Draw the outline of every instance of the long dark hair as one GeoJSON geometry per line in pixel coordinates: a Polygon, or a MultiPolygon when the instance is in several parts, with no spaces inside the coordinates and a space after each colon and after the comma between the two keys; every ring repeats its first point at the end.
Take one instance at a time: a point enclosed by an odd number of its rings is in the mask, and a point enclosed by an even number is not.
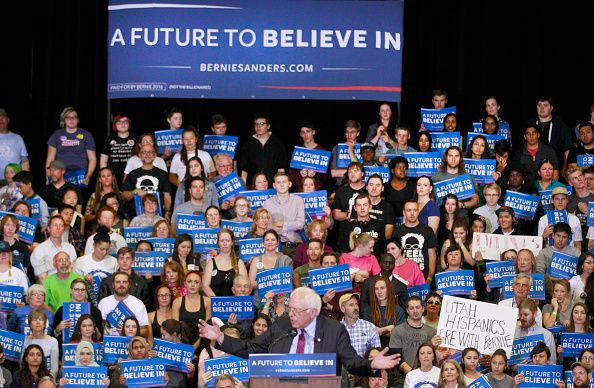
{"type": "MultiPolygon", "coordinates": [[[[198,154],[198,150],[202,149],[203,148],[203,144],[197,128],[193,126],[189,126],[183,130],[182,134],[182,138],[183,138],[183,134],[190,132],[194,134],[197,140],[196,143],[196,150],[195,152],[197,156],[198,154]]],[[[182,163],[186,166],[188,165],[188,152],[186,148],[182,142],[182,147],[180,151],[180,155],[182,163]]]]}
{"type": "Polygon", "coordinates": [[[31,344],[24,351],[20,369],[19,369],[17,378],[20,386],[27,387],[32,386],[41,378],[45,376],[50,376],[50,372],[47,366],[43,349],[39,345],[31,344]],[[39,367],[38,375],[37,380],[32,374],[28,363],[27,358],[32,349],[38,349],[41,353],[41,363],[39,367]]]}
{"type": "MultiPolygon", "coordinates": [[[[174,246],[172,255],[171,260],[178,262],[181,266],[181,262],[179,258],[179,245],[184,242],[189,241],[191,245],[191,250],[186,260],[187,263],[190,263],[191,260],[196,258],[196,255],[194,251],[194,246],[193,239],[190,235],[186,233],[181,233],[176,239],[174,246]]],[[[185,272],[185,267],[184,270],[185,272]]]]}
{"type": "Polygon", "coordinates": [[[75,343],[80,342],[82,338],[81,331],[82,322],[87,319],[91,320],[95,329],[93,332],[92,337],[93,341],[97,342],[100,340],[100,336],[97,331],[97,327],[92,315],[88,314],[84,314],[79,317],[76,323],[76,325],[73,331],[70,342],[75,343]]]}

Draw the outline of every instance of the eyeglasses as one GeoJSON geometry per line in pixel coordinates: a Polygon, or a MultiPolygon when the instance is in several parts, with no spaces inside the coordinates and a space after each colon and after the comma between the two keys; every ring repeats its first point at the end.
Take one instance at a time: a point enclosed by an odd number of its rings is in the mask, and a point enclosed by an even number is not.
{"type": "Polygon", "coordinates": [[[116,121],[116,124],[128,124],[129,122],[129,120],[120,120],[116,121]]]}
{"type": "Polygon", "coordinates": [[[429,305],[434,305],[438,306],[441,305],[441,302],[437,300],[428,300],[427,303],[429,305]]]}
{"type": "Polygon", "coordinates": [[[269,124],[266,122],[254,122],[254,125],[257,126],[263,126],[269,124]]]}
{"type": "Polygon", "coordinates": [[[268,216],[259,216],[258,219],[261,220],[268,220],[271,218],[268,216]]]}
{"type": "Polygon", "coordinates": [[[72,288],[72,291],[77,292],[85,292],[87,291],[86,288],[72,288]]]}
{"type": "Polygon", "coordinates": [[[310,309],[309,308],[299,309],[289,306],[287,307],[287,311],[290,315],[291,313],[294,315],[299,315],[305,311],[310,309]]]}

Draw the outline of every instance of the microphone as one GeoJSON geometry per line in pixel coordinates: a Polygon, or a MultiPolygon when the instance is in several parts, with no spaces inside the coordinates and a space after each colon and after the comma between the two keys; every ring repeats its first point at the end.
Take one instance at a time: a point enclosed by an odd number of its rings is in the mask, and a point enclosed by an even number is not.
{"type": "Polygon", "coordinates": [[[270,352],[270,349],[277,343],[281,340],[285,338],[292,338],[296,336],[297,334],[297,330],[293,329],[292,328],[289,332],[282,335],[277,338],[272,342],[271,343],[268,348],[268,352],[270,352]]]}

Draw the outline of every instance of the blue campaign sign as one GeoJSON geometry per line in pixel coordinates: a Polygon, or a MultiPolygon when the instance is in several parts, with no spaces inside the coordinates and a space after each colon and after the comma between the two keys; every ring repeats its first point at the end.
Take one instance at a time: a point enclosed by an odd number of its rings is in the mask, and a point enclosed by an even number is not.
{"type": "Polygon", "coordinates": [[[442,162],[442,152],[408,152],[403,155],[407,160],[409,167],[407,171],[407,177],[413,177],[430,176],[437,172],[442,162]]]}
{"type": "Polygon", "coordinates": [[[87,187],[87,185],[83,183],[86,178],[86,170],[84,169],[79,169],[79,170],[67,172],[64,175],[64,179],[65,181],[73,184],[74,185],[81,187],[87,187]]]}
{"type": "Polygon", "coordinates": [[[499,125],[498,134],[502,136],[506,139],[510,141],[510,145],[511,143],[511,131],[510,124],[507,122],[500,122],[499,125]]]}
{"type": "Polygon", "coordinates": [[[548,274],[553,277],[559,278],[563,278],[568,279],[576,275],[578,261],[578,257],[573,256],[554,250],[552,256],[548,269],[548,274]]]}
{"type": "Polygon", "coordinates": [[[41,198],[39,197],[33,197],[35,198],[27,199],[26,201],[29,205],[31,208],[31,217],[39,221],[41,217],[41,201],[40,203],[41,198]]]}
{"type": "Polygon", "coordinates": [[[153,344],[153,348],[157,353],[157,357],[164,360],[167,369],[188,373],[187,363],[191,363],[194,353],[194,348],[192,344],[187,344],[168,341],[158,338],[154,338],[153,344]]]}
{"type": "Polygon", "coordinates": [[[243,382],[247,382],[250,376],[249,371],[248,360],[235,356],[223,356],[221,357],[211,358],[204,360],[204,367],[206,372],[212,372],[212,378],[206,387],[214,387],[214,382],[216,381],[216,377],[223,374],[228,374],[243,382]]]}
{"type": "Polygon", "coordinates": [[[557,388],[557,381],[563,381],[563,365],[536,365],[518,364],[518,374],[523,374],[525,378],[523,383],[518,385],[519,388],[557,388]]]}
{"type": "Polygon", "coordinates": [[[109,5],[108,50],[108,98],[143,98],[286,99],[373,100],[400,101],[401,95],[403,25],[403,1],[342,2],[324,1],[305,1],[281,3],[271,0],[252,2],[233,0],[222,3],[187,1],[174,3],[160,0],[150,7],[139,1],[124,2],[112,0],[109,5]],[[375,58],[362,64],[361,58],[375,58]],[[266,23],[262,23],[261,16],[266,14],[266,23]]]}
{"type": "Polygon", "coordinates": [[[561,338],[560,343],[563,348],[563,357],[576,357],[580,354],[583,349],[588,348],[592,348],[594,345],[594,333],[581,333],[561,332],[561,338]]]}
{"type": "Polygon", "coordinates": [[[149,252],[136,252],[135,257],[134,263],[132,267],[134,271],[142,276],[148,271],[150,273],[154,276],[159,276],[161,273],[164,265],[168,260],[169,255],[167,253],[163,252],[147,251],[149,252]]]}
{"type": "Polygon", "coordinates": [[[321,173],[326,173],[328,169],[330,161],[331,153],[330,151],[315,149],[311,149],[304,147],[295,146],[292,155],[290,162],[290,168],[301,170],[303,169],[312,170],[321,173]]]}
{"type": "Polygon", "coordinates": [[[594,202],[589,202],[588,205],[587,225],[588,226],[594,226],[594,202]]]}
{"type": "Polygon", "coordinates": [[[407,293],[408,297],[414,296],[418,296],[419,297],[424,301],[427,294],[428,295],[430,291],[430,286],[428,283],[424,283],[416,286],[411,286],[407,287],[407,293]]]}
{"type": "Polygon", "coordinates": [[[7,312],[13,312],[17,305],[15,304],[23,302],[24,288],[22,287],[5,284],[0,284],[0,311],[7,312]]]}
{"type": "Polygon", "coordinates": [[[105,335],[103,341],[103,363],[116,363],[118,358],[124,359],[128,359],[128,349],[129,343],[132,337],[118,336],[109,336],[105,335]]]}
{"type": "Polygon", "coordinates": [[[175,238],[170,237],[166,238],[152,237],[145,240],[151,243],[155,252],[166,252],[170,257],[173,253],[175,242],[175,238]]]}
{"type": "Polygon", "coordinates": [[[129,387],[156,387],[165,386],[166,382],[164,378],[166,371],[166,367],[162,360],[155,358],[146,358],[148,359],[136,360],[128,360],[122,361],[121,366],[122,374],[126,379],[126,385],[129,387]]]}
{"type": "MultiPolygon", "coordinates": [[[[142,202],[142,198],[137,194],[134,194],[134,202],[136,215],[139,215],[144,214],[144,206],[142,202]]],[[[153,193],[154,195],[157,199],[157,214],[161,216],[163,216],[162,211],[161,200],[161,196],[157,193],[153,193]]]]}
{"type": "Polygon", "coordinates": [[[328,199],[326,190],[313,191],[315,192],[306,193],[300,192],[294,194],[300,197],[304,200],[305,212],[311,214],[324,214],[324,207],[328,206],[328,199]]]}
{"type": "Polygon", "coordinates": [[[231,230],[234,234],[236,240],[243,238],[251,232],[252,221],[243,221],[245,222],[226,220],[221,220],[221,228],[227,228],[231,230]]]}
{"type": "Polygon", "coordinates": [[[204,135],[203,144],[203,150],[209,153],[213,157],[217,154],[221,153],[229,155],[233,160],[237,149],[238,141],[238,137],[234,136],[220,135],[204,135]]]}
{"type": "Polygon", "coordinates": [[[390,174],[389,167],[385,166],[381,165],[383,166],[365,166],[364,169],[364,181],[366,184],[370,176],[376,174],[380,175],[384,184],[389,182],[390,180],[390,174]]]}
{"type": "Polygon", "coordinates": [[[116,328],[122,324],[125,318],[134,316],[133,312],[129,309],[123,301],[120,301],[112,311],[107,316],[106,320],[110,324],[112,328],[116,328]]]}
{"type": "Polygon", "coordinates": [[[472,176],[477,184],[487,184],[495,182],[492,175],[496,170],[496,159],[469,159],[465,158],[464,161],[465,170],[472,176]]]}
{"type": "MultiPolygon", "coordinates": [[[[348,145],[345,143],[337,143],[337,168],[347,168],[349,164],[350,164],[352,160],[348,151],[348,145]]],[[[362,160],[360,153],[361,144],[356,143],[353,148],[354,155],[360,163],[362,160]]]]}
{"type": "Polygon", "coordinates": [[[456,106],[446,108],[438,109],[433,109],[421,108],[421,120],[422,124],[427,131],[434,132],[439,132],[443,131],[444,127],[443,121],[446,115],[450,113],[456,113],[456,106]]]}
{"type": "Polygon", "coordinates": [[[70,342],[70,340],[77,322],[81,315],[91,313],[90,303],[86,302],[65,302],[63,305],[63,320],[71,320],[71,327],[63,329],[63,342],[66,343],[70,342]]]}
{"type": "Polygon", "coordinates": [[[234,172],[214,183],[219,197],[219,201],[222,205],[222,203],[231,199],[239,195],[240,191],[245,191],[243,180],[234,172]]]}
{"type": "Polygon", "coordinates": [[[482,375],[477,379],[475,380],[471,383],[467,385],[467,388],[492,388],[492,386],[489,382],[486,376],[482,375]]]}
{"type": "Polygon", "coordinates": [[[472,141],[475,137],[480,135],[484,137],[487,141],[488,148],[493,151],[495,147],[495,143],[500,140],[506,140],[505,136],[492,134],[469,132],[467,136],[467,151],[470,151],[468,147],[469,147],[472,141]]]}
{"type": "Polygon", "coordinates": [[[335,376],[337,367],[336,353],[316,353],[312,354],[250,354],[249,359],[249,377],[290,377],[301,376],[305,377],[316,376],[335,376]]]}
{"type": "Polygon", "coordinates": [[[137,245],[138,241],[149,238],[152,234],[153,227],[147,226],[145,227],[124,227],[123,231],[126,242],[130,247],[134,247],[137,245]]]}
{"type": "Polygon", "coordinates": [[[254,319],[254,300],[253,296],[231,296],[229,297],[211,297],[211,306],[212,316],[220,318],[222,320],[227,320],[231,314],[236,314],[238,320],[254,319]]]}
{"type": "Polygon", "coordinates": [[[540,196],[540,201],[544,209],[549,209],[552,202],[552,190],[542,190],[538,192],[540,196]]]}
{"type": "Polygon", "coordinates": [[[183,146],[182,141],[183,129],[171,129],[155,131],[154,133],[155,135],[156,144],[158,148],[158,153],[163,154],[167,148],[171,149],[174,152],[179,152],[183,146]]]}
{"type": "MultiPolygon", "coordinates": [[[[75,366],[75,359],[76,349],[79,343],[62,343],[62,356],[63,366],[75,366]]],[[[94,355],[94,359],[97,363],[101,363],[103,360],[103,343],[93,343],[94,355]]]]}
{"type": "Polygon", "coordinates": [[[19,240],[27,244],[32,244],[34,240],[36,228],[37,230],[38,220],[18,214],[2,211],[0,211],[0,218],[4,217],[5,215],[10,214],[16,217],[19,223],[19,229],[18,234],[19,240]]]}
{"type": "Polygon", "coordinates": [[[515,338],[513,342],[511,356],[509,359],[508,364],[511,365],[519,364],[523,361],[528,361],[532,359],[530,353],[539,341],[544,343],[544,335],[542,334],[538,334],[515,338]]]}
{"type": "Polygon", "coordinates": [[[594,155],[590,154],[583,154],[577,156],[577,163],[578,167],[584,167],[586,168],[591,166],[594,165],[594,155]]]}
{"type": "Polygon", "coordinates": [[[0,344],[2,344],[3,349],[6,359],[17,362],[21,362],[22,354],[24,347],[25,335],[20,333],[4,330],[0,330],[0,344]]]}
{"type": "Polygon", "coordinates": [[[515,217],[520,219],[531,220],[533,219],[536,212],[536,210],[541,199],[539,196],[527,194],[522,193],[508,190],[505,197],[504,201],[504,205],[513,208],[515,212],[515,217]]]}
{"type": "Polygon", "coordinates": [[[286,293],[292,291],[292,269],[289,267],[282,267],[278,268],[261,271],[257,273],[258,295],[264,295],[269,291],[276,293],[286,293]]]}
{"type": "Polygon", "coordinates": [[[263,254],[265,250],[263,243],[262,238],[258,237],[259,238],[253,238],[241,239],[239,242],[239,255],[242,260],[247,263],[254,257],[259,256],[263,254]]]}
{"type": "Polygon", "coordinates": [[[176,219],[176,235],[178,236],[185,233],[191,235],[195,230],[200,229],[208,227],[206,221],[204,214],[186,214],[178,213],[176,219]]]}
{"type": "Polygon", "coordinates": [[[548,223],[550,225],[554,225],[560,222],[563,222],[568,223],[568,218],[567,211],[565,210],[549,210],[547,211],[546,211],[548,223]]]}
{"type": "Polygon", "coordinates": [[[207,252],[212,249],[218,249],[217,241],[218,237],[217,236],[219,229],[217,228],[204,228],[202,229],[198,229],[192,232],[193,239],[194,243],[194,250],[197,252],[207,252]]]}
{"type": "Polygon", "coordinates": [[[435,151],[439,151],[443,152],[444,151],[451,146],[461,147],[461,137],[460,132],[431,132],[432,144],[431,149],[435,151]]]}
{"type": "Polygon", "coordinates": [[[257,209],[262,208],[265,200],[277,194],[275,189],[268,189],[266,190],[256,190],[242,191],[238,193],[238,196],[243,196],[248,200],[250,204],[251,214],[257,209]]]}
{"type": "Polygon", "coordinates": [[[456,270],[454,271],[447,271],[435,274],[436,289],[442,291],[444,295],[470,295],[471,291],[475,289],[474,274],[473,270],[456,270]]]}
{"type": "Polygon", "coordinates": [[[352,290],[352,282],[350,274],[350,270],[347,264],[336,265],[336,266],[321,268],[310,269],[309,272],[310,286],[317,294],[322,295],[331,290],[339,291],[352,290]]]}
{"type": "Polygon", "coordinates": [[[506,276],[515,275],[516,271],[514,262],[510,260],[511,261],[490,261],[486,262],[486,274],[492,276],[492,280],[489,280],[487,284],[489,288],[499,288],[503,286],[503,277],[506,276]]]}
{"type": "Polygon", "coordinates": [[[472,178],[469,174],[464,174],[459,176],[438,182],[434,183],[434,190],[438,204],[441,204],[443,197],[447,194],[455,194],[458,198],[460,200],[471,198],[476,194],[472,178]]]}
{"type": "Polygon", "coordinates": [[[69,388],[103,387],[106,387],[102,380],[107,377],[107,366],[88,367],[90,366],[83,367],[67,366],[63,368],[63,373],[62,377],[69,381],[62,387],[69,388]]]}
{"type": "Polygon", "coordinates": [[[531,289],[529,293],[529,297],[536,300],[545,300],[545,285],[544,274],[529,274],[532,278],[532,284],[531,289]]]}

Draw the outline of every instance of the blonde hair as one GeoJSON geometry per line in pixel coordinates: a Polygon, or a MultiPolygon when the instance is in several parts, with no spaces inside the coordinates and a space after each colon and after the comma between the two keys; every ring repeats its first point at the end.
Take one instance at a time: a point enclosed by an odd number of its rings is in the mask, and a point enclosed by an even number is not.
{"type": "Polygon", "coordinates": [[[445,388],[446,386],[444,376],[444,369],[447,364],[450,364],[454,366],[458,374],[457,381],[457,388],[466,388],[466,384],[464,375],[462,370],[459,364],[454,360],[449,359],[444,361],[441,367],[440,374],[438,382],[438,388],[445,388]]]}
{"type": "Polygon", "coordinates": [[[372,236],[364,232],[359,232],[359,233],[352,231],[349,237],[349,246],[351,250],[354,250],[355,248],[364,244],[367,244],[375,240],[372,236]]]}

